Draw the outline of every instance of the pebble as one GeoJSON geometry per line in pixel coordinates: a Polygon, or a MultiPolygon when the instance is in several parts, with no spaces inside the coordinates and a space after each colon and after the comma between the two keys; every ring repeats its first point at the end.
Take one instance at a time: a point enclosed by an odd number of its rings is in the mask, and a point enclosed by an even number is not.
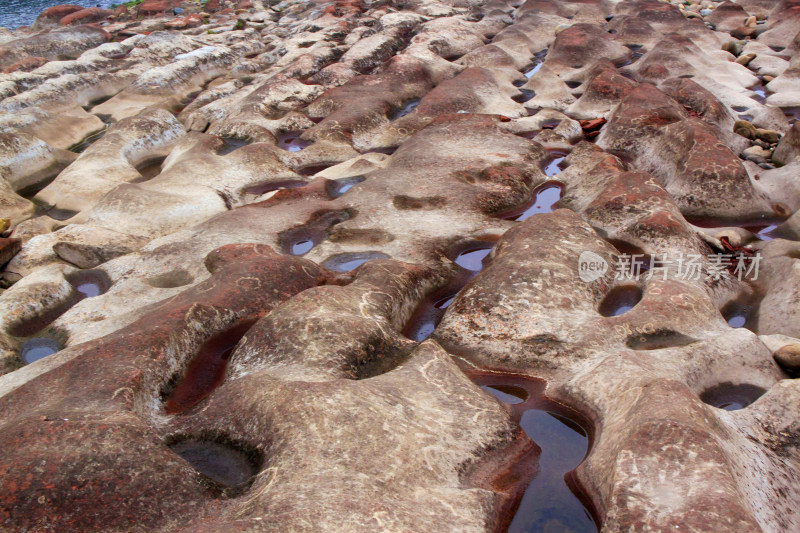
{"type": "Polygon", "coordinates": [[[710,15],[712,12],[712,10],[710,9],[703,9],[699,11],[700,15],[705,17],[706,16],[710,15]]]}
{"type": "Polygon", "coordinates": [[[786,370],[793,373],[800,372],[800,344],[792,344],[790,345],[786,345],[778,349],[773,355],[774,358],[779,365],[786,370]]]}
{"type": "Polygon", "coordinates": [[[772,146],[768,143],[760,139],[754,139],[753,144],[757,145],[763,148],[768,149],[772,146]]]}
{"type": "Polygon", "coordinates": [[[762,78],[764,84],[768,83],[774,80],[775,78],[774,76],[766,75],[765,74],[762,78]]]}
{"type": "Polygon", "coordinates": [[[4,218],[0,218],[0,233],[2,233],[6,231],[10,226],[10,219],[4,218]]]}
{"type": "Polygon", "coordinates": [[[739,56],[735,61],[736,63],[741,65],[743,66],[747,66],[756,56],[757,55],[753,53],[749,53],[739,56]]]}
{"type": "Polygon", "coordinates": [[[766,163],[771,156],[771,151],[763,148],[759,146],[751,146],[743,151],[742,154],[746,159],[758,163],[766,163]]]}
{"type": "Polygon", "coordinates": [[[742,26],[742,27],[737,28],[730,32],[734,38],[742,40],[755,35],[756,33],[756,27],[746,27],[742,26]]]}
{"type": "Polygon", "coordinates": [[[741,45],[734,41],[726,41],[722,46],[722,50],[726,51],[736,56],[737,56],[741,53],[742,49],[741,45]]]}
{"type": "Polygon", "coordinates": [[[747,27],[755,27],[757,22],[757,20],[755,16],[751,16],[746,20],[745,25],[747,27]]]}
{"type": "Polygon", "coordinates": [[[748,121],[744,120],[737,120],[734,124],[733,131],[739,135],[752,140],[756,138],[756,132],[757,128],[753,124],[748,121]]]}
{"type": "Polygon", "coordinates": [[[772,144],[778,143],[782,135],[778,132],[773,130],[768,130],[764,129],[756,128],[755,133],[756,138],[766,142],[772,144]]]}

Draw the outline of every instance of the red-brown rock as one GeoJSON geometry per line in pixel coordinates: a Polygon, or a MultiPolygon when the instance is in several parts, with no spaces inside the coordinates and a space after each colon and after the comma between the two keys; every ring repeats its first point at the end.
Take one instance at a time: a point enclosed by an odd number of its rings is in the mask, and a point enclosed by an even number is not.
{"type": "Polygon", "coordinates": [[[145,392],[154,376],[164,370],[177,339],[193,339],[183,356],[190,359],[201,342],[236,325],[255,321],[284,300],[324,281],[323,271],[311,261],[275,254],[269,247],[253,244],[224,246],[208,255],[217,270],[209,279],[158,305],[146,316],[113,335],[83,345],[80,357],[69,360],[41,383],[37,379],[17,389],[14,395],[0,398],[0,417],[5,422],[0,433],[0,444],[6,452],[0,460],[0,518],[13,521],[18,530],[40,530],[43,522],[60,531],[89,531],[105,529],[128,529],[133,522],[153,532],[178,515],[187,519],[213,510],[213,490],[158,438],[142,417],[135,415],[136,396],[145,392]],[[54,459],[35,474],[32,467],[40,452],[54,459]],[[90,368],[103,375],[98,380],[85,379],[90,368]],[[87,403],[76,402],[75,394],[82,396],[87,403]],[[48,506],[37,502],[39,497],[46,499],[48,506]]]}
{"type": "Polygon", "coordinates": [[[45,9],[37,18],[33,25],[33,29],[38,30],[57,25],[60,20],[66,16],[76,12],[84,10],[84,7],[71,4],[62,4],[45,9]]]}
{"type": "Polygon", "coordinates": [[[74,12],[60,19],[59,24],[64,26],[69,25],[84,24],[103,21],[113,15],[114,11],[102,9],[97,7],[93,7],[74,12]]]}
{"type": "Polygon", "coordinates": [[[196,14],[192,14],[188,16],[181,18],[177,18],[165,24],[166,28],[174,30],[181,30],[196,27],[202,24],[203,20],[202,16],[196,14]]]}
{"type": "Polygon", "coordinates": [[[146,0],[142,3],[138,5],[137,12],[137,17],[143,17],[158,16],[180,6],[182,2],[179,0],[146,0]]]}
{"type": "Polygon", "coordinates": [[[44,57],[38,56],[31,56],[23,59],[17,62],[3,70],[3,73],[9,73],[17,71],[23,71],[28,72],[37,68],[45,64],[47,61],[44,57]]]}
{"type": "Polygon", "coordinates": [[[222,4],[221,0],[207,0],[203,7],[204,11],[211,13],[218,11],[222,8],[222,4]]]}

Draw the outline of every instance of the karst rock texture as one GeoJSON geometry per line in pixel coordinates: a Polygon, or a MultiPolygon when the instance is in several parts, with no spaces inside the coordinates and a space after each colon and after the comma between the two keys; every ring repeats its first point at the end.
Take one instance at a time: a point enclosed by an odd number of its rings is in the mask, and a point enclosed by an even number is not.
{"type": "Polygon", "coordinates": [[[388,0],[150,1],[110,10],[64,5],[46,9],[32,26],[1,35],[0,50],[0,532],[498,532],[503,531],[800,532],[800,98],[800,0],[388,0]],[[572,464],[560,459],[568,447],[531,422],[537,409],[586,444],[572,464]]]}

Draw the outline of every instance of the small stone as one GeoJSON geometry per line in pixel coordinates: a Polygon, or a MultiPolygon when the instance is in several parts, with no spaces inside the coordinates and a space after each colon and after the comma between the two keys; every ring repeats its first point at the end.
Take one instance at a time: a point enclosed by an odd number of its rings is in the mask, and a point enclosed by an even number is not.
{"type": "Polygon", "coordinates": [[[758,163],[766,163],[771,156],[771,151],[765,149],[759,146],[752,146],[743,151],[742,156],[746,159],[758,163]]]}
{"type": "Polygon", "coordinates": [[[726,51],[734,55],[734,56],[738,56],[741,52],[742,48],[737,42],[733,41],[726,41],[722,46],[722,50],[726,51]]]}
{"type": "Polygon", "coordinates": [[[58,257],[82,269],[88,269],[93,268],[105,262],[120,256],[130,253],[135,250],[122,244],[118,245],[108,244],[100,246],[89,244],[82,244],[67,242],[58,242],[53,246],[53,250],[58,257]]]}
{"type": "Polygon", "coordinates": [[[704,17],[709,15],[713,12],[712,11],[711,9],[703,9],[699,11],[700,15],[704,17]]]}
{"type": "Polygon", "coordinates": [[[739,56],[735,61],[736,63],[741,65],[743,66],[747,66],[756,56],[757,55],[753,53],[749,53],[739,56]]]}
{"type": "Polygon", "coordinates": [[[179,15],[185,11],[181,8],[174,8],[173,10],[173,14],[175,15],[179,15]]]}
{"type": "Polygon", "coordinates": [[[755,139],[752,143],[766,149],[768,149],[772,146],[770,144],[760,139],[755,139]]]}
{"type": "Polygon", "coordinates": [[[777,363],[788,372],[792,373],[796,373],[800,372],[800,344],[791,344],[780,348],[772,355],[777,363]]]}
{"type": "Polygon", "coordinates": [[[2,233],[6,231],[10,226],[10,220],[6,218],[0,218],[0,233],[2,233]]]}
{"type": "Polygon", "coordinates": [[[739,135],[749,139],[756,139],[756,132],[757,128],[753,124],[748,121],[744,120],[739,120],[734,123],[733,131],[739,135]]]}
{"type": "Polygon", "coordinates": [[[768,143],[773,144],[778,143],[781,137],[780,133],[776,131],[757,128],[755,131],[756,138],[768,143]]]}
{"type": "Polygon", "coordinates": [[[763,83],[768,83],[774,80],[776,78],[773,76],[769,75],[766,75],[762,76],[763,83]]]}
{"type": "Polygon", "coordinates": [[[757,20],[755,16],[750,16],[745,22],[745,26],[748,27],[752,27],[756,26],[757,20]]]}
{"type": "Polygon", "coordinates": [[[742,26],[742,27],[737,28],[730,32],[733,37],[737,39],[742,40],[755,35],[756,31],[756,27],[746,27],[742,26]]]}

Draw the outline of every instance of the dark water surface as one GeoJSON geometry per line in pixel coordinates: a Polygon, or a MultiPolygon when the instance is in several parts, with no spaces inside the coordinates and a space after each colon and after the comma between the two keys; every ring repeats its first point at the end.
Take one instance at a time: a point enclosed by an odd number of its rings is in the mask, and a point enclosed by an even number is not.
{"type": "MultiPolygon", "coordinates": [[[[5,27],[9,29],[14,30],[23,25],[28,26],[32,24],[36,18],[44,9],[61,4],[69,4],[78,5],[86,7],[94,7],[98,5],[104,8],[109,8],[115,1],[109,0],[0,0],[0,27],[5,27]]],[[[126,0],[115,0],[120,4],[126,0]]]]}
{"type": "Polygon", "coordinates": [[[474,379],[482,388],[510,406],[514,417],[528,437],[538,445],[540,452],[537,460],[538,471],[529,484],[509,526],[508,533],[597,533],[598,527],[594,518],[585,504],[586,498],[578,486],[571,482],[571,472],[582,462],[590,447],[588,423],[577,413],[544,397],[544,382],[509,376],[484,375],[474,379]]]}

